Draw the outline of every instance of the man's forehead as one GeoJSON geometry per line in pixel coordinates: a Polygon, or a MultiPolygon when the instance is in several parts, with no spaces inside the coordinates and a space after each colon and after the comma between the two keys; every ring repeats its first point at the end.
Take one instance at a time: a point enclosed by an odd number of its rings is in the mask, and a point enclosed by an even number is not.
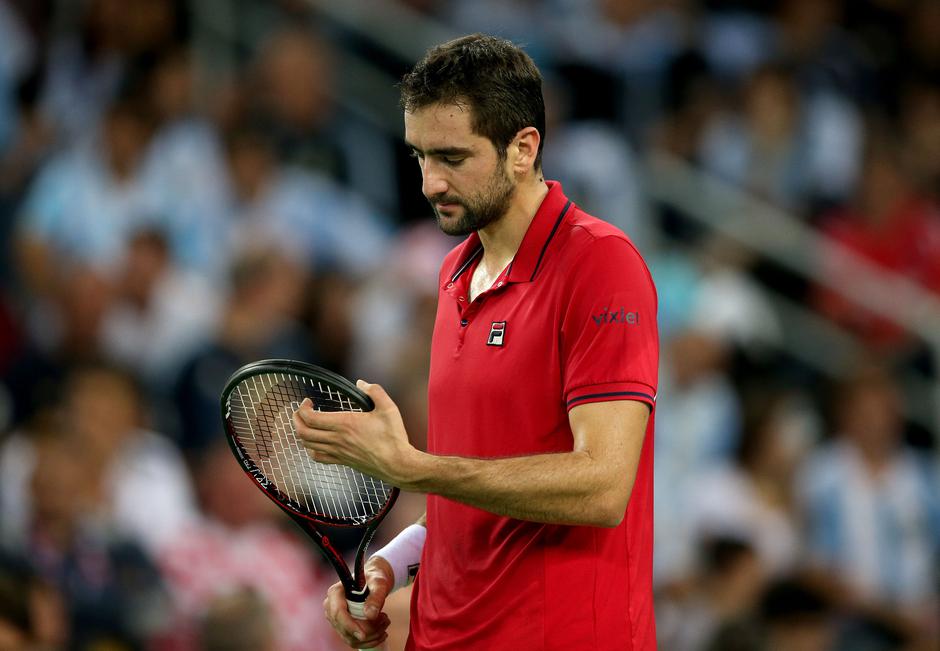
{"type": "Polygon", "coordinates": [[[445,104],[437,103],[409,111],[405,111],[404,116],[406,131],[429,132],[441,130],[455,134],[472,135],[470,108],[466,105],[449,103],[445,104]]]}
{"type": "Polygon", "coordinates": [[[479,139],[486,139],[473,131],[469,107],[458,104],[433,104],[410,111],[405,111],[405,140],[411,145],[419,148],[456,146],[470,147],[479,139]]]}

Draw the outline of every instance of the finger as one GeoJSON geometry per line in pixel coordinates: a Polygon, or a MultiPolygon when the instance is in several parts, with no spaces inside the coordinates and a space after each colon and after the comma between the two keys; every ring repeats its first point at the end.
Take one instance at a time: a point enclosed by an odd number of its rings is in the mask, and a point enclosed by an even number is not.
{"type": "Polygon", "coordinates": [[[371,639],[355,643],[352,647],[360,649],[376,649],[389,638],[387,633],[383,633],[379,638],[371,639]]]}
{"type": "Polygon", "coordinates": [[[320,411],[314,408],[313,403],[310,398],[305,398],[292,414],[305,425],[311,428],[325,430],[334,430],[342,426],[344,420],[347,415],[345,412],[334,412],[320,411]]]}
{"type": "Polygon", "coordinates": [[[365,639],[374,632],[370,626],[368,626],[369,622],[365,620],[357,620],[353,618],[344,604],[344,606],[335,610],[332,620],[335,628],[341,633],[351,637],[358,641],[365,639]]]}
{"type": "Polygon", "coordinates": [[[302,445],[310,449],[321,451],[327,451],[338,442],[332,432],[325,432],[322,430],[316,430],[307,428],[297,430],[297,437],[302,445]]]}
{"type": "Polygon", "coordinates": [[[390,624],[389,618],[383,613],[379,621],[377,621],[376,625],[368,629],[365,637],[361,640],[357,640],[357,644],[362,648],[367,648],[376,647],[387,639],[388,634],[387,630],[390,624]]]}
{"type": "Polygon", "coordinates": [[[383,632],[380,637],[374,639],[370,639],[355,643],[351,645],[355,648],[362,649],[370,649],[377,648],[388,639],[388,634],[383,632]]]}
{"type": "Polygon", "coordinates": [[[320,427],[320,424],[311,424],[298,410],[292,413],[292,419],[296,436],[302,440],[314,443],[331,443],[336,441],[336,430],[327,428],[320,427]]]}
{"type": "Polygon", "coordinates": [[[319,464],[330,465],[334,465],[338,464],[343,465],[348,465],[338,458],[332,455],[319,451],[308,449],[306,451],[309,458],[319,464]]]}
{"type": "MultiPolygon", "coordinates": [[[[350,646],[371,636],[375,631],[371,628],[367,629],[361,625],[359,621],[353,618],[348,611],[344,590],[341,583],[336,583],[327,591],[327,597],[324,602],[324,609],[327,619],[333,627],[344,639],[350,646]]],[[[361,623],[369,623],[364,621],[361,623]]]]}
{"type": "Polygon", "coordinates": [[[391,580],[383,573],[368,573],[366,582],[369,588],[369,595],[365,602],[364,613],[368,620],[375,620],[381,612],[390,589],[391,580]]]}
{"type": "Polygon", "coordinates": [[[364,632],[364,637],[362,641],[374,640],[386,633],[387,629],[390,624],[390,619],[384,612],[373,622],[364,621],[360,623],[364,632]]]}
{"type": "Polygon", "coordinates": [[[370,397],[375,405],[376,410],[387,408],[395,408],[395,403],[382,386],[378,384],[372,384],[360,379],[357,382],[357,386],[370,397]]]}
{"type": "Polygon", "coordinates": [[[387,638],[387,629],[391,623],[388,617],[383,614],[377,625],[365,622],[356,621],[360,626],[360,630],[352,632],[352,634],[344,636],[347,642],[351,646],[358,648],[369,648],[376,647],[387,638]]]}

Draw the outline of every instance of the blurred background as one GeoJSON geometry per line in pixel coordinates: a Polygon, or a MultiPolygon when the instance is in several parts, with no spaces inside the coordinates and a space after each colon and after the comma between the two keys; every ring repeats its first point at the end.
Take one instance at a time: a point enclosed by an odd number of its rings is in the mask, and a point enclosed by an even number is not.
{"type": "MultiPolygon", "coordinates": [[[[244,477],[223,443],[217,400],[225,380],[240,364],[266,357],[299,358],[385,385],[400,405],[415,445],[424,445],[429,336],[435,310],[437,266],[454,241],[439,233],[404,145],[396,82],[431,45],[474,30],[502,35],[524,46],[544,72],[548,114],[544,168],[580,206],[624,229],[643,251],[658,287],[662,359],[656,434],[656,598],[662,650],[870,651],[940,647],[940,427],[940,1],[921,0],[0,0],[0,649],[330,650],[341,646],[322,618],[322,597],[334,578],[313,547],[244,477]]],[[[385,540],[422,513],[422,496],[404,496],[379,534],[385,540]]],[[[391,649],[401,649],[407,629],[408,592],[390,599],[391,649]]]]}

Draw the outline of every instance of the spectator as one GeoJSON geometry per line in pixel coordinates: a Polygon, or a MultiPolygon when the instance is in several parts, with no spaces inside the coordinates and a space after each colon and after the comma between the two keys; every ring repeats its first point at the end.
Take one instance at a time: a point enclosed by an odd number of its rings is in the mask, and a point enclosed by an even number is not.
{"type": "MultiPolygon", "coordinates": [[[[152,552],[194,515],[194,503],[188,473],[177,450],[164,437],[142,428],[144,416],[140,393],[130,377],[117,369],[98,364],[75,368],[69,373],[61,403],[70,434],[87,455],[82,458],[89,480],[85,488],[93,493],[92,503],[97,512],[87,514],[108,522],[122,536],[152,552]]],[[[34,507],[27,491],[28,473],[40,468],[37,448],[27,439],[16,436],[5,442],[1,463],[11,471],[3,476],[2,505],[5,534],[22,538],[28,531],[34,507]]]]}
{"type": "Polygon", "coordinates": [[[55,38],[48,48],[43,87],[40,103],[44,115],[57,134],[57,140],[69,146],[84,140],[97,131],[107,108],[118,93],[126,64],[121,48],[122,36],[122,16],[126,10],[120,0],[91,0],[83,4],[75,28],[55,38]]]}
{"type": "Polygon", "coordinates": [[[698,485],[693,512],[697,536],[706,539],[711,536],[735,537],[751,545],[765,572],[772,577],[783,576],[796,568],[801,550],[793,497],[793,475],[797,466],[814,442],[812,432],[806,430],[798,411],[797,396],[774,392],[770,394],[756,391],[745,403],[744,427],[732,461],[717,465],[705,473],[698,485]]]}
{"type": "Polygon", "coordinates": [[[639,165],[633,148],[618,130],[601,120],[575,120],[571,114],[571,99],[565,89],[558,83],[549,86],[546,95],[546,130],[554,135],[544,153],[544,165],[550,177],[564,179],[566,191],[581,207],[593,214],[599,214],[625,232],[642,253],[651,251],[655,243],[646,197],[641,188],[639,165]]]}
{"type": "Polygon", "coordinates": [[[674,248],[653,259],[651,268],[658,287],[661,337],[668,339],[689,329],[704,332],[732,352],[742,353],[754,359],[766,356],[768,349],[781,342],[783,331],[776,310],[750,273],[755,261],[754,255],[728,238],[717,235],[701,239],[695,248],[674,248]]]}
{"type": "MultiPolygon", "coordinates": [[[[41,113],[38,106],[38,72],[22,80],[17,90],[14,105],[10,110],[15,112],[15,128],[12,132],[6,147],[0,147],[0,214],[12,213],[35,173],[49,156],[54,154],[56,144],[51,126],[41,113]]],[[[12,219],[3,226],[4,234],[8,236],[12,230],[12,219]]],[[[4,251],[3,256],[9,255],[9,251],[4,251]]]]}
{"type": "Polygon", "coordinates": [[[156,128],[143,165],[142,175],[153,206],[153,217],[160,220],[159,227],[166,231],[174,262],[184,268],[213,276],[216,281],[224,272],[226,250],[219,235],[231,227],[227,201],[227,175],[222,144],[214,125],[199,114],[193,92],[197,75],[192,62],[192,55],[184,48],[176,47],[162,53],[143,77],[144,91],[155,114],[156,128]]]}
{"type": "Polygon", "coordinates": [[[655,540],[654,573],[657,585],[682,584],[693,576],[695,568],[695,542],[692,530],[694,501],[702,474],[715,465],[729,460],[738,441],[740,427],[741,409],[738,396],[727,375],[727,348],[715,337],[693,330],[687,330],[676,335],[667,344],[658,396],[654,486],[655,504],[655,540]]]}
{"type": "Polygon", "coordinates": [[[122,100],[109,107],[99,141],[92,146],[75,147],[60,154],[46,164],[32,186],[21,210],[22,214],[18,236],[19,270],[27,289],[42,297],[54,293],[59,275],[67,262],[86,265],[107,276],[118,263],[130,236],[152,212],[141,178],[141,166],[152,132],[152,121],[144,105],[135,100],[122,100]]]}
{"type": "MultiPolygon", "coordinates": [[[[940,85],[935,80],[932,84],[928,78],[920,79],[914,78],[908,82],[899,94],[900,107],[899,114],[899,128],[904,160],[903,169],[908,170],[916,190],[930,200],[935,207],[940,205],[940,85]]],[[[939,281],[932,287],[940,287],[939,281]]]]}
{"type": "Polygon", "coordinates": [[[697,292],[692,306],[687,306],[689,323],[715,337],[728,347],[757,357],[782,340],[783,330],[775,308],[762,289],[754,280],[752,271],[757,256],[729,238],[716,235],[701,241],[696,255],[698,284],[697,292]]]}
{"type": "MultiPolygon", "coordinates": [[[[273,620],[270,627],[276,639],[275,649],[286,651],[342,649],[339,639],[322,616],[322,595],[333,580],[318,564],[312,548],[300,542],[294,529],[282,531],[280,513],[245,475],[220,437],[206,449],[197,464],[196,474],[204,516],[185,527],[161,550],[161,561],[173,598],[176,622],[168,647],[182,651],[196,648],[200,623],[217,615],[220,602],[251,589],[267,606],[273,620]]],[[[265,637],[263,620],[248,631],[262,641],[265,637]]],[[[203,622],[203,631],[211,636],[221,633],[207,631],[203,622]]]]}
{"type": "MultiPolygon", "coordinates": [[[[937,208],[917,192],[906,173],[898,142],[892,135],[874,132],[868,145],[862,178],[855,201],[825,216],[821,224],[822,233],[831,241],[879,268],[905,277],[939,293],[940,271],[940,223],[937,208]]],[[[862,337],[867,344],[881,350],[902,351],[911,345],[907,334],[894,322],[872,313],[835,289],[852,286],[857,280],[853,269],[844,267],[835,256],[826,256],[817,262],[831,285],[816,290],[814,302],[825,315],[862,337]]]]}
{"type": "Polygon", "coordinates": [[[768,63],[757,68],[744,85],[741,111],[716,118],[702,136],[701,160],[708,171],[788,211],[804,214],[820,199],[830,201],[844,197],[849,191],[854,180],[859,138],[858,117],[847,104],[835,97],[803,95],[792,67],[778,63],[768,63]]]}
{"type": "Polygon", "coordinates": [[[877,99],[869,94],[876,86],[873,82],[872,71],[858,42],[841,27],[846,3],[841,0],[789,0],[776,3],[775,21],[778,56],[793,63],[802,92],[807,96],[812,96],[821,91],[848,97],[858,103],[869,103],[877,99]]]}
{"type": "Polygon", "coordinates": [[[280,167],[267,135],[255,127],[240,127],[228,135],[228,158],[236,237],[236,242],[229,245],[235,249],[252,240],[273,241],[280,250],[312,269],[331,270],[355,277],[376,269],[383,258],[387,244],[387,227],[366,202],[324,176],[313,174],[297,167],[280,167]]]}
{"type": "Polygon", "coordinates": [[[37,47],[20,15],[6,0],[1,0],[0,5],[0,40],[4,45],[0,54],[0,157],[4,154],[14,138],[19,125],[15,112],[15,89],[20,82],[28,76],[29,70],[35,66],[37,47]]]}
{"type": "MultiPolygon", "coordinates": [[[[371,275],[353,296],[352,312],[356,314],[371,314],[369,319],[351,319],[349,326],[353,334],[351,372],[354,377],[370,377],[383,384],[398,387],[405,393],[417,385],[427,385],[427,349],[437,304],[436,278],[440,264],[454,242],[432,223],[426,222],[402,230],[394,240],[384,264],[384,273],[371,275]],[[410,376],[410,381],[401,382],[400,375],[410,376]]],[[[426,426],[417,426],[407,430],[413,433],[426,432],[426,426]]]]}
{"type": "Polygon", "coordinates": [[[769,584],[759,597],[755,614],[749,621],[730,622],[720,628],[707,646],[707,651],[831,651],[835,649],[873,649],[878,647],[842,646],[843,641],[839,635],[837,612],[827,598],[802,577],[779,579],[769,584]]]}
{"type": "Polygon", "coordinates": [[[658,607],[658,641],[663,647],[675,651],[705,651],[709,640],[724,627],[737,625],[753,617],[754,604],[765,586],[765,570],[753,548],[745,542],[729,537],[716,537],[704,541],[700,549],[701,567],[689,593],[678,598],[664,593],[658,607]]]}
{"type": "Polygon", "coordinates": [[[760,598],[760,616],[765,632],[765,649],[777,651],[828,651],[837,637],[837,626],[832,605],[824,595],[803,580],[797,579],[781,579],[771,584],[760,598]]]}
{"type": "Polygon", "coordinates": [[[900,391],[892,377],[880,366],[865,368],[845,381],[835,401],[836,430],[832,441],[810,455],[797,476],[798,501],[803,516],[810,562],[820,573],[824,583],[840,605],[886,621],[917,638],[937,639],[936,615],[940,599],[935,572],[937,555],[940,550],[940,480],[935,465],[904,444],[900,391]]]}
{"type": "Polygon", "coordinates": [[[262,597],[254,590],[244,589],[235,593],[218,597],[212,601],[201,624],[200,642],[202,651],[276,651],[276,632],[270,609],[262,597]]]}
{"type": "MultiPolygon", "coordinates": [[[[553,21],[560,45],[555,46],[560,58],[612,74],[616,87],[612,95],[618,120],[631,138],[642,139],[662,107],[660,99],[664,88],[665,74],[670,61],[685,47],[684,25],[690,20],[691,6],[683,2],[658,3],[641,0],[593,0],[587,3],[569,0],[553,0],[553,21]]],[[[591,96],[600,90],[589,85],[583,88],[575,86],[574,92],[591,96]]]]}
{"type": "Polygon", "coordinates": [[[393,152],[387,137],[370,124],[337,109],[336,71],[339,62],[329,43],[310,29],[293,27],[276,31],[265,39],[261,46],[251,80],[256,88],[255,111],[265,131],[271,135],[277,158],[290,167],[301,169],[353,189],[371,202],[384,207],[393,206],[395,182],[393,152]]]}
{"type": "Polygon", "coordinates": [[[219,394],[227,378],[243,364],[263,358],[299,359],[317,361],[319,357],[298,319],[308,278],[301,267],[279,249],[257,241],[252,248],[247,248],[237,256],[233,263],[230,278],[231,289],[218,321],[217,328],[208,341],[187,359],[173,385],[173,399],[179,414],[179,443],[187,454],[194,453],[222,434],[219,415],[219,394]]]}
{"type": "Polygon", "coordinates": [[[27,420],[34,412],[48,408],[50,398],[58,396],[61,384],[73,365],[87,362],[98,358],[101,325],[112,299],[112,288],[108,280],[98,272],[85,266],[64,263],[55,273],[54,294],[46,297],[30,295],[32,300],[26,304],[27,313],[20,316],[19,328],[24,334],[21,344],[13,353],[2,379],[11,401],[12,413],[11,422],[15,425],[27,420]]]}
{"type": "MultiPolygon", "coordinates": [[[[70,648],[82,649],[109,644],[118,649],[138,648],[163,626],[166,605],[157,571],[140,546],[117,533],[109,519],[99,517],[99,483],[104,479],[93,462],[93,452],[65,427],[66,420],[38,420],[31,431],[35,462],[29,476],[25,497],[31,505],[31,514],[24,537],[14,549],[27,556],[44,579],[59,589],[66,602],[70,648]]],[[[135,506],[140,509],[145,502],[139,500],[135,506]]]]}
{"type": "Polygon", "coordinates": [[[225,296],[202,276],[173,266],[166,238],[161,232],[147,229],[140,231],[131,237],[117,281],[115,300],[104,317],[101,329],[101,349],[116,362],[131,368],[148,383],[150,390],[159,391],[173,380],[186,360],[209,339],[216,326],[225,296]]]}
{"type": "Polygon", "coordinates": [[[28,560],[3,550],[0,554],[0,649],[12,651],[32,649],[63,648],[68,638],[68,622],[65,610],[64,596],[56,587],[43,580],[30,565],[28,560]]]}

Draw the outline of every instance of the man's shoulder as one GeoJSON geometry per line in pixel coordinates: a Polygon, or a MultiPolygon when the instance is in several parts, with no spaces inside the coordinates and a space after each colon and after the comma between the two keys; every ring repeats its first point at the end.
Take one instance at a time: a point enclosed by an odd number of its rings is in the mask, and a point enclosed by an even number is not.
{"type": "Polygon", "coordinates": [[[559,243],[563,251],[563,258],[572,264],[586,256],[601,253],[634,261],[644,262],[642,255],[627,234],[617,227],[574,206],[571,216],[566,221],[559,233],[559,243]]]}

